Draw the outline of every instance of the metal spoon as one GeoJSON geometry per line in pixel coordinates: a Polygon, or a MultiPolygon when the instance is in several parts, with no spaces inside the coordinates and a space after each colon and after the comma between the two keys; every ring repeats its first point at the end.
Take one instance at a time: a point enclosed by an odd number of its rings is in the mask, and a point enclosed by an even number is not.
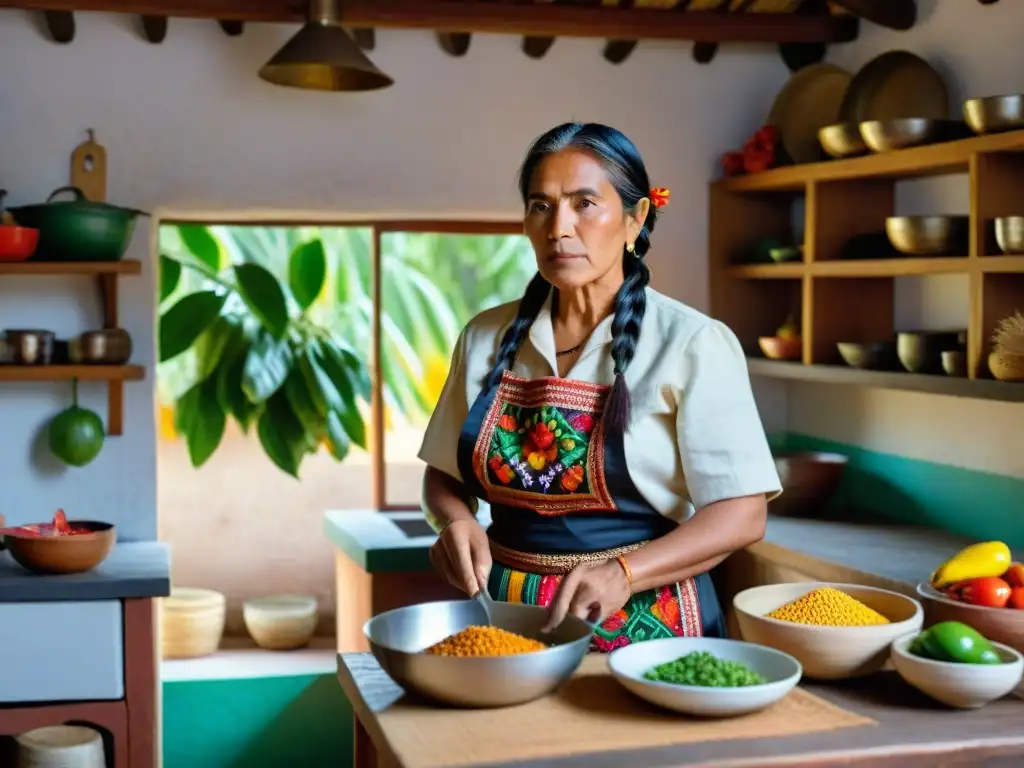
{"type": "Polygon", "coordinates": [[[476,593],[475,598],[484,608],[487,619],[487,623],[489,626],[494,624],[492,611],[493,601],[486,589],[481,589],[476,593]]]}

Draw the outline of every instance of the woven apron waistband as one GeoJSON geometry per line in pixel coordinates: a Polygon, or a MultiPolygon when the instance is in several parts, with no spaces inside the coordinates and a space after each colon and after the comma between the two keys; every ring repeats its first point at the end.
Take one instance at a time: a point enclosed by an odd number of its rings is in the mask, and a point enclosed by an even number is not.
{"type": "Polygon", "coordinates": [[[494,560],[512,569],[540,575],[564,575],[580,564],[609,560],[638,549],[649,542],[643,541],[629,545],[601,551],[576,554],[546,554],[524,553],[503,546],[489,539],[491,553],[494,560]]]}

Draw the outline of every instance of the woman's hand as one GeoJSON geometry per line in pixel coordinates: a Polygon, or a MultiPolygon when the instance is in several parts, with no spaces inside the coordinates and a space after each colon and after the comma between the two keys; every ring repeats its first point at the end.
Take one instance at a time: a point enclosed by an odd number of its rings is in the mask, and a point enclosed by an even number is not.
{"type": "Polygon", "coordinates": [[[630,598],[632,590],[624,570],[616,560],[609,560],[599,564],[580,564],[564,577],[549,608],[548,619],[543,631],[550,632],[560,624],[567,614],[573,614],[585,620],[595,622],[601,621],[623,606],[630,598]]]}
{"type": "Polygon", "coordinates": [[[487,535],[482,526],[474,518],[451,521],[440,533],[438,539],[431,547],[429,553],[432,565],[449,583],[471,596],[475,595],[479,590],[486,589],[492,563],[487,535]]]}

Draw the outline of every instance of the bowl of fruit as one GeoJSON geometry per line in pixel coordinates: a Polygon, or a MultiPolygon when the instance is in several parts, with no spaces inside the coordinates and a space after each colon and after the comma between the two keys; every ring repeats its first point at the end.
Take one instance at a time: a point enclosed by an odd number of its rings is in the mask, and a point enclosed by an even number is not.
{"type": "Polygon", "coordinates": [[[1007,544],[999,541],[989,541],[968,546],[937,568],[928,581],[917,584],[917,591],[923,600],[926,625],[947,621],[961,622],[973,628],[991,641],[1008,646],[1024,654],[1024,564],[1014,559],[1007,544]]]}
{"type": "Polygon", "coordinates": [[[766,358],[774,360],[793,361],[802,359],[802,340],[798,327],[794,318],[790,317],[777,331],[775,336],[767,337],[759,337],[758,342],[761,350],[766,358]]]}
{"type": "Polygon", "coordinates": [[[892,644],[890,658],[898,674],[909,684],[935,700],[954,708],[971,709],[983,706],[1010,693],[1024,678],[1024,655],[1009,646],[991,641],[969,625],[956,621],[944,621],[933,625],[922,632],[909,634],[895,640],[892,644]]]}

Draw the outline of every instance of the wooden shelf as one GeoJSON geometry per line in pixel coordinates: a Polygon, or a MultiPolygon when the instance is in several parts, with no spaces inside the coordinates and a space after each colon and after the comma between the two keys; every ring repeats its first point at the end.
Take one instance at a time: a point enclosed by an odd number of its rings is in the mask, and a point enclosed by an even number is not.
{"type": "MultiPolygon", "coordinates": [[[[107,382],[108,402],[107,435],[112,436],[123,434],[124,424],[123,386],[125,381],[136,381],[145,378],[145,368],[137,365],[112,366],[90,365],[63,365],[29,366],[0,365],[0,382],[34,382],[72,380],[107,382]]],[[[137,259],[99,262],[46,262],[42,261],[0,262],[0,276],[82,276],[94,278],[98,291],[103,320],[102,328],[119,328],[119,277],[141,274],[142,265],[137,259]]]]}
{"type": "Polygon", "coordinates": [[[1000,273],[1024,273],[1024,256],[1015,255],[1013,256],[988,256],[980,259],[981,268],[983,272],[995,274],[1000,273]]]}
{"type": "Polygon", "coordinates": [[[796,362],[777,361],[760,358],[748,358],[749,374],[785,380],[866,386],[952,396],[1016,402],[1024,402],[1024,384],[938,375],[922,375],[898,372],[862,370],[838,365],[806,365],[796,362]]]}
{"type": "Polygon", "coordinates": [[[75,378],[81,381],[96,381],[119,382],[144,380],[146,372],[144,366],[134,365],[115,366],[111,365],[0,365],[0,382],[37,382],[70,381],[75,378]]]}
{"type": "Polygon", "coordinates": [[[710,186],[709,235],[711,314],[728,325],[748,351],[758,350],[758,337],[774,335],[787,318],[799,318],[803,345],[800,364],[761,360],[753,364],[761,373],[779,378],[869,386],[999,400],[1024,401],[1024,386],[993,381],[988,366],[993,332],[1003,318],[1024,309],[1024,255],[1002,255],[994,239],[994,219],[1020,214],[1024,190],[1024,130],[849,159],[782,168],[750,176],[713,182],[710,186]],[[837,343],[894,341],[898,331],[895,312],[896,278],[962,275],[968,315],[965,319],[967,378],[853,370],[841,362],[837,343]],[[969,189],[967,242],[963,252],[950,257],[904,257],[857,260],[840,258],[852,238],[884,233],[886,219],[896,214],[896,181],[957,171],[967,172],[969,189]],[[800,243],[793,226],[794,202],[803,198],[803,261],[778,264],[737,264],[764,238],[800,243]]]}
{"type": "Polygon", "coordinates": [[[1024,151],[1024,130],[1005,133],[981,136],[860,157],[783,167],[759,173],[719,180],[714,184],[721,189],[736,192],[801,191],[809,182],[823,182],[856,179],[882,179],[911,178],[968,172],[972,156],[979,154],[1024,151]]]}
{"type": "MultiPolygon", "coordinates": [[[[856,260],[835,260],[803,264],[793,263],[776,265],[762,264],[733,266],[727,271],[730,277],[744,279],[800,279],[806,275],[825,277],[877,277],[922,276],[941,274],[968,274],[973,261],[965,257],[944,258],[899,258],[856,260]]],[[[978,266],[989,271],[1017,272],[1022,266],[1014,263],[1014,258],[984,258],[978,266]]]]}
{"type": "Polygon", "coordinates": [[[123,260],[106,262],[44,262],[40,261],[8,262],[0,261],[0,275],[33,275],[50,276],[67,275],[71,276],[78,275],[96,276],[105,275],[141,275],[141,263],[137,260],[123,260]]]}

